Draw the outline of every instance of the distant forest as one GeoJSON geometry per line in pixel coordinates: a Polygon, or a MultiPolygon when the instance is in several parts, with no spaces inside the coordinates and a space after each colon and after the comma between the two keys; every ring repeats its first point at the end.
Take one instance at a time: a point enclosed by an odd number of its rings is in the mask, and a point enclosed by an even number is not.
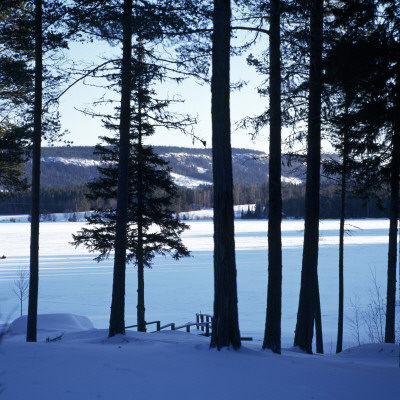
{"type": "MultiPolygon", "coordinates": [[[[67,213],[94,210],[104,206],[103,199],[91,200],[86,199],[86,183],[98,177],[97,167],[77,165],[61,162],[42,162],[41,175],[42,184],[41,197],[41,211],[43,215],[54,213],[67,213]]],[[[245,149],[233,149],[234,195],[234,205],[256,204],[255,210],[243,212],[242,218],[268,218],[268,185],[266,181],[268,174],[268,158],[263,152],[245,149]]],[[[172,146],[156,146],[155,151],[168,161],[170,166],[175,173],[203,180],[212,180],[211,149],[183,148],[172,146]]],[[[348,218],[373,218],[388,217],[389,194],[383,190],[376,197],[367,199],[348,195],[346,209],[348,218]]],[[[184,212],[213,207],[213,190],[211,184],[194,189],[180,187],[174,203],[174,212],[184,212]]],[[[299,185],[284,183],[282,189],[283,217],[304,218],[304,204],[305,184],[299,185]]],[[[57,158],[81,160],[98,160],[92,146],[43,147],[42,158],[57,158]]],[[[321,218],[340,218],[340,197],[336,184],[326,180],[322,185],[320,198],[321,218]]],[[[4,197],[0,203],[0,214],[6,215],[29,214],[31,194],[27,191],[4,197]]],[[[305,168],[300,161],[283,163],[282,173],[288,177],[292,176],[303,177],[305,168]]],[[[30,160],[24,169],[30,182],[30,160]]],[[[108,202],[105,206],[114,207],[115,202],[108,202]]]]}
{"type": "MultiPolygon", "coordinates": [[[[85,196],[86,188],[83,184],[72,188],[48,188],[41,191],[42,214],[65,213],[94,210],[105,205],[102,200],[90,201],[85,196]]],[[[256,211],[243,212],[242,218],[262,219],[268,217],[268,186],[266,183],[260,186],[234,185],[234,201],[236,205],[245,204],[256,204],[256,211]]],[[[389,195],[382,192],[379,197],[371,199],[363,199],[359,197],[347,197],[347,218],[375,218],[388,217],[389,195]]],[[[174,205],[174,211],[179,212],[184,212],[206,208],[211,208],[213,203],[213,190],[211,184],[194,189],[180,187],[174,205]]],[[[283,217],[304,218],[304,203],[305,185],[285,184],[282,189],[283,209],[283,217]]],[[[321,218],[329,218],[336,219],[340,217],[340,197],[334,184],[324,184],[321,189],[320,203],[321,211],[321,218]]],[[[4,198],[0,205],[0,214],[7,215],[30,214],[30,191],[4,198]]],[[[105,206],[114,207],[116,202],[108,202],[105,206]]]]}

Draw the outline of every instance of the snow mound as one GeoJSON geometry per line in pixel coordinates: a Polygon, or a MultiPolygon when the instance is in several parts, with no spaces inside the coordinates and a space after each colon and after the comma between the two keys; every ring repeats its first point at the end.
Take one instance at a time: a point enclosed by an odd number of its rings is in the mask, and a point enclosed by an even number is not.
{"type": "MultiPolygon", "coordinates": [[[[71,332],[84,331],[94,329],[92,322],[87,317],[71,314],[39,314],[37,320],[37,327],[38,331],[54,332],[56,331],[71,332]]],[[[27,316],[25,315],[16,319],[10,324],[9,331],[12,335],[26,334],[27,326],[27,316]]]]}
{"type": "Polygon", "coordinates": [[[358,361],[367,364],[381,365],[384,364],[393,364],[398,362],[399,358],[399,347],[397,344],[385,343],[372,343],[346,349],[342,352],[336,355],[336,357],[353,361],[358,361]]]}

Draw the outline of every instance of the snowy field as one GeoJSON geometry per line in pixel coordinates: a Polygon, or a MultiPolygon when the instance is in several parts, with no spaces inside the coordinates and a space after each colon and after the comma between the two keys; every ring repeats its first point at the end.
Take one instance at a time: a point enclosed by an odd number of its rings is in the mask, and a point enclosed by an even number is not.
{"type": "Polygon", "coordinates": [[[114,400],[118,398],[140,400],[178,399],[243,400],[355,400],[398,399],[400,388],[400,369],[398,365],[398,346],[387,344],[366,345],[345,350],[341,355],[311,356],[286,350],[279,356],[250,343],[245,343],[239,351],[227,350],[209,350],[209,338],[176,331],[166,331],[151,333],[128,332],[126,336],[119,336],[109,339],[105,330],[88,329],[91,323],[71,315],[53,316],[49,315],[39,319],[39,325],[46,326],[46,330],[40,330],[39,343],[26,343],[21,333],[26,320],[16,322],[12,327],[12,333],[3,342],[0,355],[0,384],[3,390],[0,398],[8,400],[82,400],[99,399],[114,400]],[[61,328],[65,333],[60,340],[47,343],[44,339],[47,335],[52,338],[59,334],[61,328]]]}
{"type": "MultiPolygon", "coordinates": [[[[24,343],[25,320],[17,321],[3,341],[0,352],[0,399],[15,400],[30,398],[35,400],[60,399],[114,399],[118,397],[133,399],[171,399],[187,397],[194,399],[355,399],[397,399],[400,388],[399,345],[368,344],[368,337],[362,326],[362,341],[366,345],[358,347],[350,321],[355,316],[351,300],[363,311],[374,298],[372,273],[385,295],[388,220],[352,220],[347,227],[352,230],[346,238],[345,261],[345,351],[340,355],[334,355],[336,340],[338,281],[337,275],[338,241],[338,221],[321,221],[319,269],[325,356],[309,356],[295,352],[291,349],[295,327],[301,268],[303,221],[283,221],[283,283],[282,344],[285,349],[282,357],[260,350],[265,320],[267,276],[267,221],[235,220],[238,278],[239,315],[241,335],[253,337],[253,342],[245,342],[239,352],[225,350],[220,353],[208,350],[209,339],[179,331],[165,331],[153,334],[146,334],[129,331],[126,337],[107,338],[112,279],[112,259],[97,265],[83,247],[75,248],[70,245],[71,235],[83,226],[83,222],[47,222],[41,224],[39,314],[65,314],[56,316],[40,316],[38,344],[24,343]],[[62,334],[62,340],[46,343],[46,337],[54,338],[62,334]],[[75,317],[71,314],[86,316],[90,321],[75,317]]],[[[176,262],[168,258],[156,257],[153,268],[145,271],[146,320],[180,324],[194,321],[196,312],[212,313],[213,289],[212,220],[195,220],[188,222],[192,228],[183,236],[193,256],[176,262]]],[[[29,268],[29,224],[2,222],[0,226],[0,255],[7,255],[0,262],[0,306],[1,322],[12,321],[19,316],[19,303],[12,289],[19,268],[29,268]]],[[[130,325],[136,323],[136,269],[128,265],[127,276],[126,323],[130,325]]],[[[28,309],[24,301],[24,313],[28,309]]]]}

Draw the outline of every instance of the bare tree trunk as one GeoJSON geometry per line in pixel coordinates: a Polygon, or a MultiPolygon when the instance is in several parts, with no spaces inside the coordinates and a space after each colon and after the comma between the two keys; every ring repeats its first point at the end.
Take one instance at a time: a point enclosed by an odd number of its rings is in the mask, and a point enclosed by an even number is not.
{"type": "Polygon", "coordinates": [[[229,72],[230,64],[230,23],[231,15],[230,0],[214,0],[214,22],[211,89],[212,95],[212,129],[213,161],[214,199],[214,313],[212,325],[212,334],[210,346],[219,348],[231,346],[237,350],[241,346],[238,317],[234,232],[232,161],[230,135],[230,76],[229,72]]]}
{"type": "Polygon", "coordinates": [[[42,0],[35,0],[35,85],[34,108],[34,124],[33,137],[32,160],[32,186],[31,190],[32,194],[31,223],[30,262],[29,304],[28,305],[27,332],[26,340],[29,342],[37,342],[37,320],[38,298],[39,272],[39,236],[40,214],[40,170],[41,148],[42,124],[43,64],[43,55],[42,16],[42,0]]]}
{"type": "Polygon", "coordinates": [[[315,320],[316,338],[316,352],[322,354],[324,353],[323,344],[322,324],[321,311],[320,300],[319,289],[318,276],[316,276],[315,281],[316,285],[315,296],[316,296],[315,303],[315,309],[314,316],[315,320]]]}
{"type": "MultiPolygon", "coordinates": [[[[307,352],[312,354],[313,328],[315,319],[317,330],[321,332],[317,336],[318,341],[322,340],[322,333],[319,298],[318,275],[317,269],[318,265],[319,214],[320,165],[321,127],[321,102],[322,80],[322,54],[323,32],[323,0],[312,0],[311,5],[310,28],[310,75],[308,131],[307,174],[305,204],[305,222],[304,241],[300,292],[294,345],[307,352]]],[[[322,343],[317,343],[317,351],[321,349],[322,343]]]]}
{"type": "Polygon", "coordinates": [[[340,219],[339,242],[339,289],[338,322],[337,342],[336,353],[340,353],[342,351],[343,343],[343,329],[344,307],[344,235],[346,195],[347,187],[347,180],[348,148],[348,123],[347,123],[349,112],[348,102],[346,102],[346,107],[345,112],[346,118],[346,125],[344,129],[343,142],[343,154],[341,176],[341,202],[340,219]]]}
{"type": "Polygon", "coordinates": [[[109,336],[111,337],[117,334],[125,334],[125,283],[127,234],[126,230],[127,220],[129,172],[129,160],[130,112],[131,81],[132,23],[132,0],[124,0],[123,27],[123,56],[122,63],[121,96],[120,127],[118,175],[117,205],[116,214],[115,258],[114,265],[112,299],[109,329],[109,336]]]}
{"type": "Polygon", "coordinates": [[[386,320],[385,327],[385,343],[395,343],[395,324],[396,280],[397,252],[397,228],[399,212],[399,185],[400,163],[400,97],[400,64],[397,65],[398,72],[396,84],[398,91],[397,101],[395,105],[396,109],[396,114],[394,124],[392,142],[392,150],[390,172],[390,185],[391,189],[390,212],[389,242],[388,259],[387,284],[386,320]]]}
{"type": "Polygon", "coordinates": [[[269,154],[270,152],[269,171],[269,205],[268,228],[268,287],[266,321],[263,348],[271,349],[276,353],[281,353],[281,312],[282,290],[282,255],[281,232],[282,205],[281,184],[281,99],[280,95],[281,85],[280,42],[280,0],[271,0],[270,23],[270,136],[269,154]]]}
{"type": "MultiPolygon", "coordinates": [[[[139,94],[138,104],[139,102],[138,109],[139,120],[138,135],[138,173],[137,182],[138,186],[137,190],[138,196],[138,219],[137,223],[138,235],[137,263],[138,269],[138,287],[137,291],[138,295],[137,306],[137,319],[138,331],[145,332],[146,330],[145,315],[144,288],[144,269],[143,236],[143,198],[144,194],[143,181],[143,174],[142,170],[143,166],[142,147],[142,107],[140,95],[139,94]]],[[[141,76],[139,76],[139,92],[141,89],[141,76]]],[[[139,51],[139,61],[141,61],[141,48],[139,51]]]]}

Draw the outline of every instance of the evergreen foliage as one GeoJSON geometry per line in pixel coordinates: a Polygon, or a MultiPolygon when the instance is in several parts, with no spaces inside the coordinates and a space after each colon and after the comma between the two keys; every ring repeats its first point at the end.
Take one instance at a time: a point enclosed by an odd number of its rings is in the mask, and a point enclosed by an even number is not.
{"type": "Polygon", "coordinates": [[[4,127],[0,126],[0,199],[13,192],[18,191],[22,191],[27,189],[27,182],[21,169],[27,158],[27,135],[25,129],[10,126],[8,127],[4,127]]]}
{"type": "MultiPolygon", "coordinates": [[[[143,184],[146,189],[143,201],[143,227],[145,234],[144,246],[145,262],[146,266],[151,267],[151,261],[155,254],[165,254],[173,252],[173,257],[177,259],[189,254],[178,237],[188,226],[176,219],[172,209],[174,197],[177,195],[178,189],[171,180],[167,163],[156,155],[150,145],[140,149],[131,140],[129,193],[127,262],[135,262],[137,250],[138,190],[138,182],[137,178],[139,151],[144,166],[143,171],[143,184]],[[159,227],[154,230],[155,226],[159,227]]],[[[96,146],[96,152],[107,165],[99,168],[100,178],[88,184],[87,199],[92,202],[101,199],[105,205],[100,208],[93,214],[87,217],[88,227],[81,230],[78,234],[74,235],[74,245],[85,244],[91,252],[100,253],[95,259],[100,261],[108,257],[113,248],[113,237],[115,230],[115,205],[117,181],[117,168],[118,156],[116,138],[103,137],[105,144],[96,146]]]]}
{"type": "MultiPolygon", "coordinates": [[[[165,110],[170,101],[155,100],[155,93],[151,86],[153,81],[163,76],[158,65],[148,63],[142,39],[138,39],[137,44],[133,45],[136,58],[128,57],[131,68],[129,98],[130,96],[128,144],[121,144],[120,139],[103,137],[105,144],[96,146],[96,153],[104,164],[99,167],[100,178],[89,184],[88,198],[94,200],[101,198],[108,200],[117,199],[117,209],[111,208],[99,210],[87,218],[89,228],[83,228],[81,232],[74,236],[74,245],[84,244],[92,252],[100,253],[95,259],[100,261],[108,256],[113,249],[117,257],[118,234],[118,207],[120,203],[121,169],[121,147],[128,151],[126,178],[127,193],[124,228],[125,256],[123,262],[134,262],[138,268],[138,330],[146,331],[144,312],[144,266],[150,267],[154,255],[171,253],[174,259],[190,255],[180,238],[181,233],[189,227],[178,220],[173,213],[172,200],[178,189],[173,182],[166,162],[154,153],[152,146],[143,146],[143,140],[154,133],[154,122],[170,128],[185,125],[186,119],[180,121],[174,120],[173,116],[165,110]]],[[[112,130],[118,128],[113,118],[109,118],[105,125],[112,130]]],[[[110,319],[110,336],[118,332],[112,327],[113,313],[110,319]]]]}

